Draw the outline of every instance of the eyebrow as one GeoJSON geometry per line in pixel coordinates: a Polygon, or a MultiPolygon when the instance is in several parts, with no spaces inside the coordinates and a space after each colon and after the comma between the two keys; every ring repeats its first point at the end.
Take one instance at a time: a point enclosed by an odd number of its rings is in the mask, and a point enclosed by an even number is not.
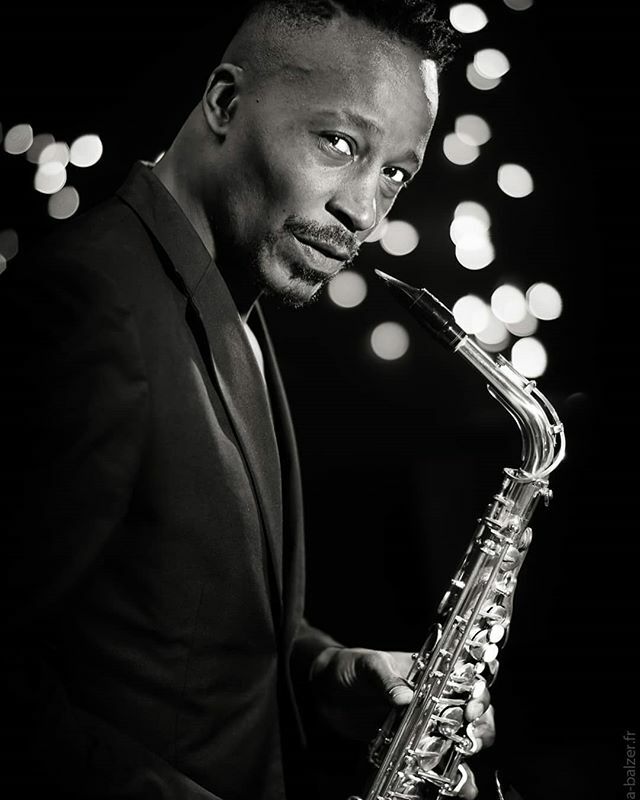
{"type": "MultiPolygon", "coordinates": [[[[344,109],[340,111],[336,111],[327,109],[323,112],[334,116],[342,116],[349,122],[356,127],[365,130],[369,133],[376,136],[382,136],[383,131],[377,123],[370,119],[358,113],[344,109]]],[[[415,151],[412,150],[407,153],[407,158],[415,164],[416,169],[421,168],[421,159],[415,151]]]]}

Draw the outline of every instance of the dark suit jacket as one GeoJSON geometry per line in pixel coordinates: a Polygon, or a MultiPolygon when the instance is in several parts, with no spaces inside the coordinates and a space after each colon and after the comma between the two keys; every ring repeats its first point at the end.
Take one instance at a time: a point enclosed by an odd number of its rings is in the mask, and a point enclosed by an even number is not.
{"type": "Polygon", "coordinates": [[[254,325],[266,358],[267,392],[226,284],[184,214],[147,166],[139,163],[115,197],[71,222],[23,260],[12,261],[0,281],[3,458],[1,475],[6,571],[4,688],[11,709],[4,715],[4,751],[10,763],[1,776],[24,798],[32,787],[46,787],[39,797],[130,798],[269,800],[285,797],[283,770],[297,762],[301,738],[290,669],[303,679],[313,657],[332,640],[303,619],[304,567],[300,481],[295,446],[284,392],[260,311],[254,325]]]}

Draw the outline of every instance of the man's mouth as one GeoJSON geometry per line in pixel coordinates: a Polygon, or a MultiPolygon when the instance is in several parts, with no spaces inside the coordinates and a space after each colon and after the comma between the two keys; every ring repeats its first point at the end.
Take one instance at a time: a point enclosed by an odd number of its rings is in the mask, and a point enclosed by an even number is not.
{"type": "Polygon", "coordinates": [[[333,244],[314,238],[294,234],[294,236],[301,244],[312,248],[328,258],[343,263],[350,260],[352,256],[349,251],[344,250],[333,244]]]}
{"type": "Polygon", "coordinates": [[[315,240],[299,237],[295,234],[294,237],[306,264],[311,273],[317,274],[319,280],[325,280],[332,277],[342,269],[344,262],[349,259],[349,255],[331,245],[315,240]]]}

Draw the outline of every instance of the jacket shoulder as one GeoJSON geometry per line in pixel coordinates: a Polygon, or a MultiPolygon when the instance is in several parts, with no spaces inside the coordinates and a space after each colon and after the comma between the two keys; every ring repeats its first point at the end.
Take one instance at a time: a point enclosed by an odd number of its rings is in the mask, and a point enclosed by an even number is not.
{"type": "Polygon", "coordinates": [[[113,196],[77,217],[62,223],[60,227],[24,249],[7,267],[6,285],[16,282],[31,286],[50,287],[95,299],[102,297],[129,307],[136,306],[149,288],[149,281],[157,275],[159,258],[152,238],[133,210],[117,196],[113,196]]]}

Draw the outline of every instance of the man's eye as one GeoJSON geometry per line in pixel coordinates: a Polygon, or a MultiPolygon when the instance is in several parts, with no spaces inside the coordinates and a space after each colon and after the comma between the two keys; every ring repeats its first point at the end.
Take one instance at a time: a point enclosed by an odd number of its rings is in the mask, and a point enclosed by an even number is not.
{"type": "Polygon", "coordinates": [[[403,170],[399,168],[395,167],[388,167],[383,170],[383,174],[391,180],[391,181],[399,186],[405,185],[410,179],[410,176],[403,170]]]}
{"type": "Polygon", "coordinates": [[[353,155],[353,147],[350,141],[344,137],[337,134],[325,134],[323,138],[329,145],[332,149],[337,151],[344,155],[351,156],[353,155]]]}

